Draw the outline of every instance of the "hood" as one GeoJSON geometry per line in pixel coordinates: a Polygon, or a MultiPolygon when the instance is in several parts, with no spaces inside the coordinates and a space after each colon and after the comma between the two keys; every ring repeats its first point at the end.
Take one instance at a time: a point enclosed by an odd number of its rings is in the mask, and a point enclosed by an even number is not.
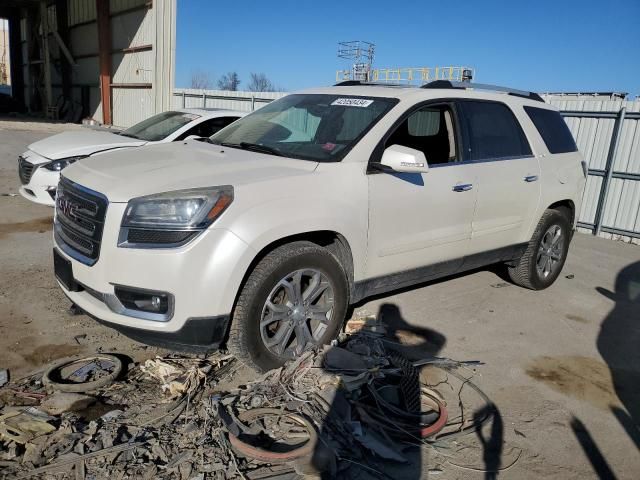
{"type": "Polygon", "coordinates": [[[64,177],[81,185],[106,195],[110,202],[128,202],[131,198],[153,194],[184,189],[222,185],[238,186],[268,181],[287,176],[303,175],[315,171],[317,162],[286,158],[232,148],[222,147],[194,140],[190,141],[155,145],[133,150],[119,150],[83,160],[72,165],[64,170],[64,177]]]}
{"type": "Polygon", "coordinates": [[[122,136],[111,132],[88,129],[85,128],[77,130],[64,132],[44,139],[29,145],[28,149],[47,159],[53,160],[75,156],[84,155],[90,155],[101,151],[116,148],[141,146],[148,142],[144,141],[122,136]]]}

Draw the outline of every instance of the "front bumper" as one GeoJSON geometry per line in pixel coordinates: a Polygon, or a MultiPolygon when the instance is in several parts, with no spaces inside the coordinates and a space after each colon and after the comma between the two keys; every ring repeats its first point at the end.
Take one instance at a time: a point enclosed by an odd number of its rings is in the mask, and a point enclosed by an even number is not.
{"type": "Polygon", "coordinates": [[[77,291],[69,291],[62,283],[58,282],[66,296],[83,311],[104,323],[146,343],[174,346],[215,347],[226,333],[229,316],[245,273],[256,253],[233,233],[225,229],[209,229],[184,246],[176,248],[156,249],[121,248],[117,246],[120,222],[127,204],[110,202],[106,214],[99,258],[95,264],[89,266],[71,257],[53,240],[60,255],[71,262],[73,278],[82,287],[77,291]],[[162,321],[139,318],[119,312],[104,298],[115,295],[116,285],[170,293],[173,297],[173,309],[170,316],[162,321]]]}
{"type": "Polygon", "coordinates": [[[60,172],[56,172],[48,170],[39,165],[35,165],[34,170],[27,184],[22,185],[19,189],[19,193],[25,198],[33,202],[49,206],[55,206],[55,192],[60,176],[60,172]]]}
{"type": "Polygon", "coordinates": [[[173,350],[195,353],[206,352],[218,349],[225,340],[230,320],[230,315],[223,315],[214,317],[196,318],[188,318],[182,328],[175,332],[158,332],[137,328],[128,327],[118,324],[105,321],[88,312],[80,309],[86,314],[101,324],[114,329],[126,336],[141,343],[173,350]]]}
{"type": "Polygon", "coordinates": [[[42,167],[50,160],[29,150],[20,155],[18,165],[20,180],[23,184],[18,191],[25,198],[30,201],[51,207],[55,206],[55,194],[56,188],[60,179],[60,172],[55,172],[42,167]],[[24,160],[25,164],[30,166],[31,173],[29,173],[24,179],[20,164],[24,160]]]}

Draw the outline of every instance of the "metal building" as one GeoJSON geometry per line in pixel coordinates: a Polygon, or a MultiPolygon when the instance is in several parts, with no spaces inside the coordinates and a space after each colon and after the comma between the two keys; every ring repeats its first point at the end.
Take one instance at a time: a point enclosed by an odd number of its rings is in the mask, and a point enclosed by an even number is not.
{"type": "Polygon", "coordinates": [[[176,0],[3,0],[0,4],[0,17],[9,19],[12,83],[13,96],[31,112],[41,112],[51,118],[59,118],[69,121],[90,117],[102,123],[126,127],[155,113],[170,108],[174,81],[176,0]]]}

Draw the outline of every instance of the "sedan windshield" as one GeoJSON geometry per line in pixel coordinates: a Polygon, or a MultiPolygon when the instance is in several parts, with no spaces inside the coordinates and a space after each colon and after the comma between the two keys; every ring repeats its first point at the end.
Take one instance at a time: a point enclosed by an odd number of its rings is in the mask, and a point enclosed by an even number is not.
{"type": "Polygon", "coordinates": [[[209,142],[221,145],[276,155],[315,161],[340,161],[348,152],[389,109],[397,103],[396,99],[376,97],[362,97],[316,94],[293,94],[273,102],[251,114],[240,119],[211,137],[209,142]]]}
{"type": "Polygon", "coordinates": [[[147,141],[158,141],[162,140],[185,125],[199,118],[199,115],[184,112],[168,111],[151,117],[141,122],[136,124],[120,133],[120,135],[147,141]]]}

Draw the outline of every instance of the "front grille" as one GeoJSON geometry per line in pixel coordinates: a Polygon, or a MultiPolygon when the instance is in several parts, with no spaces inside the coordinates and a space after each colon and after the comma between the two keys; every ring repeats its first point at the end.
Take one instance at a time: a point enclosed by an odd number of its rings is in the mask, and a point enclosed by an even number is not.
{"type": "Polygon", "coordinates": [[[71,256],[88,265],[93,265],[97,260],[99,256],[104,223],[108,201],[105,196],[69,181],[63,177],[59,183],[56,198],[56,218],[54,231],[58,244],[71,256]]]}
{"type": "Polygon", "coordinates": [[[29,162],[20,155],[18,158],[18,168],[19,176],[20,180],[23,185],[28,184],[37,166],[29,162]]]}

